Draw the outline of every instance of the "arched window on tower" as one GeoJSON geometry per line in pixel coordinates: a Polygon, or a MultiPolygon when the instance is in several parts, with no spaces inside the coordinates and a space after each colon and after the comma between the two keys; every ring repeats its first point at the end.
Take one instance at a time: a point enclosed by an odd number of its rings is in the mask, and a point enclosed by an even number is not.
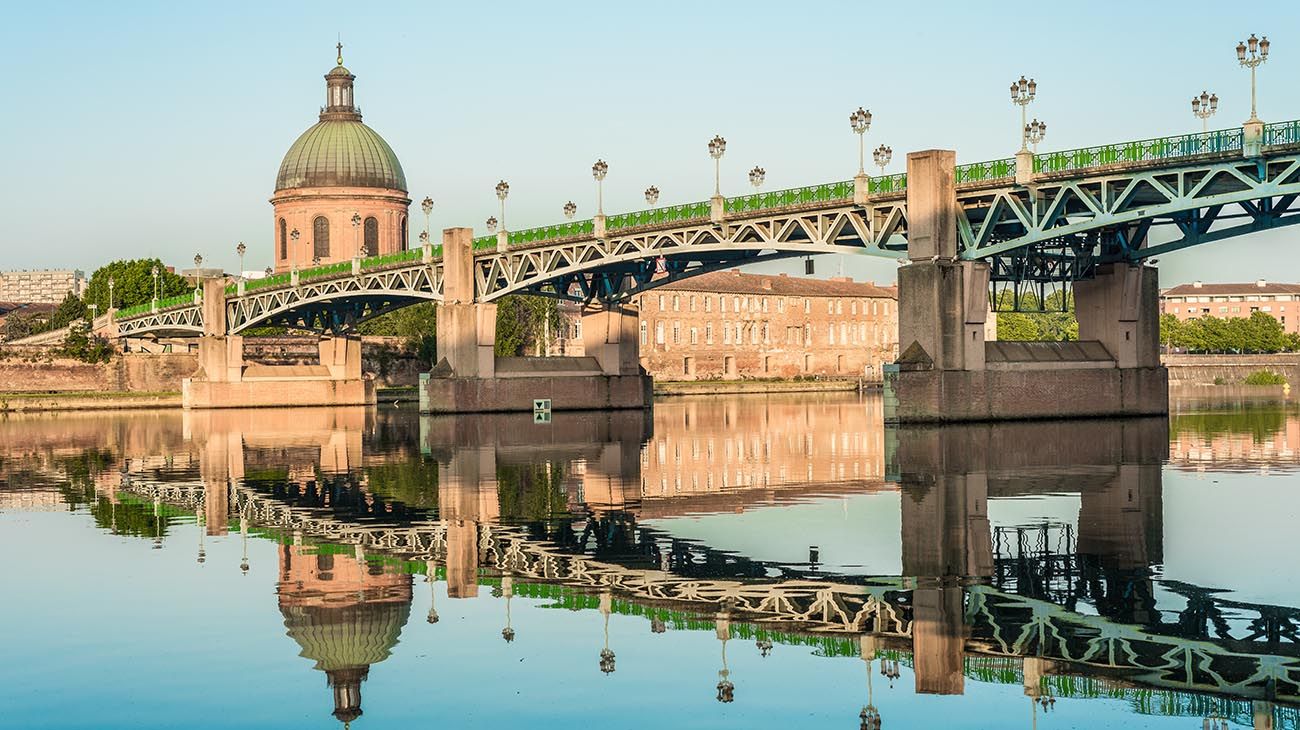
{"type": "Polygon", "coordinates": [[[286,222],[284,218],[280,218],[279,221],[278,232],[279,236],[279,258],[282,260],[287,259],[288,255],[287,250],[287,234],[286,230],[287,226],[286,222]]]}
{"type": "Polygon", "coordinates": [[[408,235],[408,225],[406,215],[399,216],[399,224],[397,250],[405,251],[409,248],[408,235]]]}
{"type": "Polygon", "coordinates": [[[367,217],[364,222],[364,243],[362,255],[367,256],[374,256],[378,255],[379,228],[377,219],[373,217],[367,217]]]}
{"type": "Polygon", "coordinates": [[[316,258],[325,259],[329,257],[330,253],[330,227],[328,218],[324,216],[317,216],[313,222],[313,256],[316,258]]]}

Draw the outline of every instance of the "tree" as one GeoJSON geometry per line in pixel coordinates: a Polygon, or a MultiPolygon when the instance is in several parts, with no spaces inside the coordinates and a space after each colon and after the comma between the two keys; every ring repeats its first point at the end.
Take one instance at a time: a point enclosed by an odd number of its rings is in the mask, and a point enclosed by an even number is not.
{"type": "Polygon", "coordinates": [[[10,341],[19,339],[43,332],[46,327],[46,320],[36,315],[13,312],[5,318],[3,333],[3,339],[10,341]]]}
{"type": "Polygon", "coordinates": [[[1161,344],[1168,349],[1175,347],[1182,346],[1182,340],[1184,333],[1181,321],[1173,314],[1166,313],[1160,316],[1159,325],[1159,336],[1161,344]]]}
{"type": "Polygon", "coordinates": [[[551,298],[522,295],[511,295],[498,300],[495,348],[496,356],[522,356],[530,349],[540,355],[555,336],[562,323],[557,301],[551,298]]]}
{"type": "Polygon", "coordinates": [[[53,313],[50,318],[47,329],[60,329],[68,326],[74,322],[84,320],[89,316],[89,309],[83,301],[73,293],[69,292],[59,306],[53,313]]]}
{"type": "Polygon", "coordinates": [[[92,275],[86,289],[84,301],[87,306],[96,304],[100,313],[108,312],[109,305],[109,294],[108,279],[113,279],[113,305],[118,309],[150,302],[154,295],[154,282],[152,271],[155,266],[159,269],[159,298],[181,295],[193,290],[192,285],[184,278],[168,271],[158,259],[116,260],[99,268],[92,275]]]}
{"type": "Polygon", "coordinates": [[[409,306],[387,313],[359,326],[358,331],[364,335],[399,337],[403,338],[405,347],[430,365],[436,364],[436,333],[437,311],[435,303],[427,302],[409,306]]]}

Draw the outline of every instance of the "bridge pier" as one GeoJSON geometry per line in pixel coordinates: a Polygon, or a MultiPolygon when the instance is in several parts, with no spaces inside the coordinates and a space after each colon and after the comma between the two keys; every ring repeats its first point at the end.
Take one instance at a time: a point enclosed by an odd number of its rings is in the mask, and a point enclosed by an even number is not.
{"type": "Polygon", "coordinates": [[[199,337],[198,357],[199,369],[195,375],[182,381],[183,404],[186,409],[307,406],[369,405],[375,403],[374,382],[362,376],[360,339],[354,336],[325,336],[319,343],[320,365],[292,366],[272,366],[246,363],[243,356],[243,336],[227,334],[224,280],[214,279],[203,281],[203,334],[199,337]]]}
{"type": "Polygon", "coordinates": [[[1080,342],[985,342],[990,272],[988,263],[958,258],[958,207],[954,180],[955,152],[931,150],[909,154],[907,197],[909,227],[907,264],[899,269],[900,357],[886,369],[886,420],[902,423],[1160,415],[1168,413],[1167,373],[1158,360],[1158,282],[1155,268],[1117,263],[1100,267],[1095,278],[1075,284],[1075,302],[1080,325],[1080,342]]]}
{"type": "Polygon", "coordinates": [[[650,407],[651,379],[640,369],[635,310],[622,306],[597,309],[583,316],[585,357],[496,357],[495,348],[496,304],[475,301],[475,280],[471,230],[465,227],[444,230],[443,302],[439,307],[437,326],[439,361],[431,373],[422,375],[420,385],[420,413],[445,413],[533,411],[536,400],[547,400],[553,410],[600,410],[650,407]]]}

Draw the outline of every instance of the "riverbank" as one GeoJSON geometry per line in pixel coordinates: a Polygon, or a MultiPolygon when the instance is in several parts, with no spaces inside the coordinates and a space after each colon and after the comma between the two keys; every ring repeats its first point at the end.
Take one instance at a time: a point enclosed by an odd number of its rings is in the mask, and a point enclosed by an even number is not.
{"type": "Polygon", "coordinates": [[[169,408],[180,408],[182,404],[181,393],[177,391],[149,392],[91,391],[87,392],[16,392],[0,393],[0,414],[5,413],[47,411],[76,411],[169,408]]]}
{"type": "MultiPolygon", "coordinates": [[[[860,381],[844,379],[832,379],[828,380],[717,380],[695,381],[655,381],[653,391],[655,396],[681,396],[727,394],[814,392],[832,392],[855,391],[859,389],[860,381]]],[[[864,387],[868,389],[878,389],[880,384],[867,382],[864,387]]]]}

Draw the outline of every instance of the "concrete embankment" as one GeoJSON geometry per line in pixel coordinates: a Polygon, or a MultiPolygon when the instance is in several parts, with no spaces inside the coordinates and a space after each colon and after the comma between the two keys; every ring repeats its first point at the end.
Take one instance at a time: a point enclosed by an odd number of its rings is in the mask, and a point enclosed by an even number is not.
{"type": "MultiPolygon", "coordinates": [[[[655,381],[654,386],[654,396],[712,395],[717,394],[820,392],[834,392],[859,390],[860,381],[845,379],[831,379],[829,380],[726,380],[690,381],[655,381]]],[[[879,388],[879,383],[868,383],[863,386],[869,389],[879,388]]]]}
{"type": "Polygon", "coordinates": [[[1292,387],[1300,385],[1300,353],[1281,353],[1277,354],[1203,355],[1179,354],[1163,355],[1162,361],[1169,371],[1170,385],[1241,384],[1250,374],[1260,371],[1269,371],[1283,376],[1292,387]]]}

